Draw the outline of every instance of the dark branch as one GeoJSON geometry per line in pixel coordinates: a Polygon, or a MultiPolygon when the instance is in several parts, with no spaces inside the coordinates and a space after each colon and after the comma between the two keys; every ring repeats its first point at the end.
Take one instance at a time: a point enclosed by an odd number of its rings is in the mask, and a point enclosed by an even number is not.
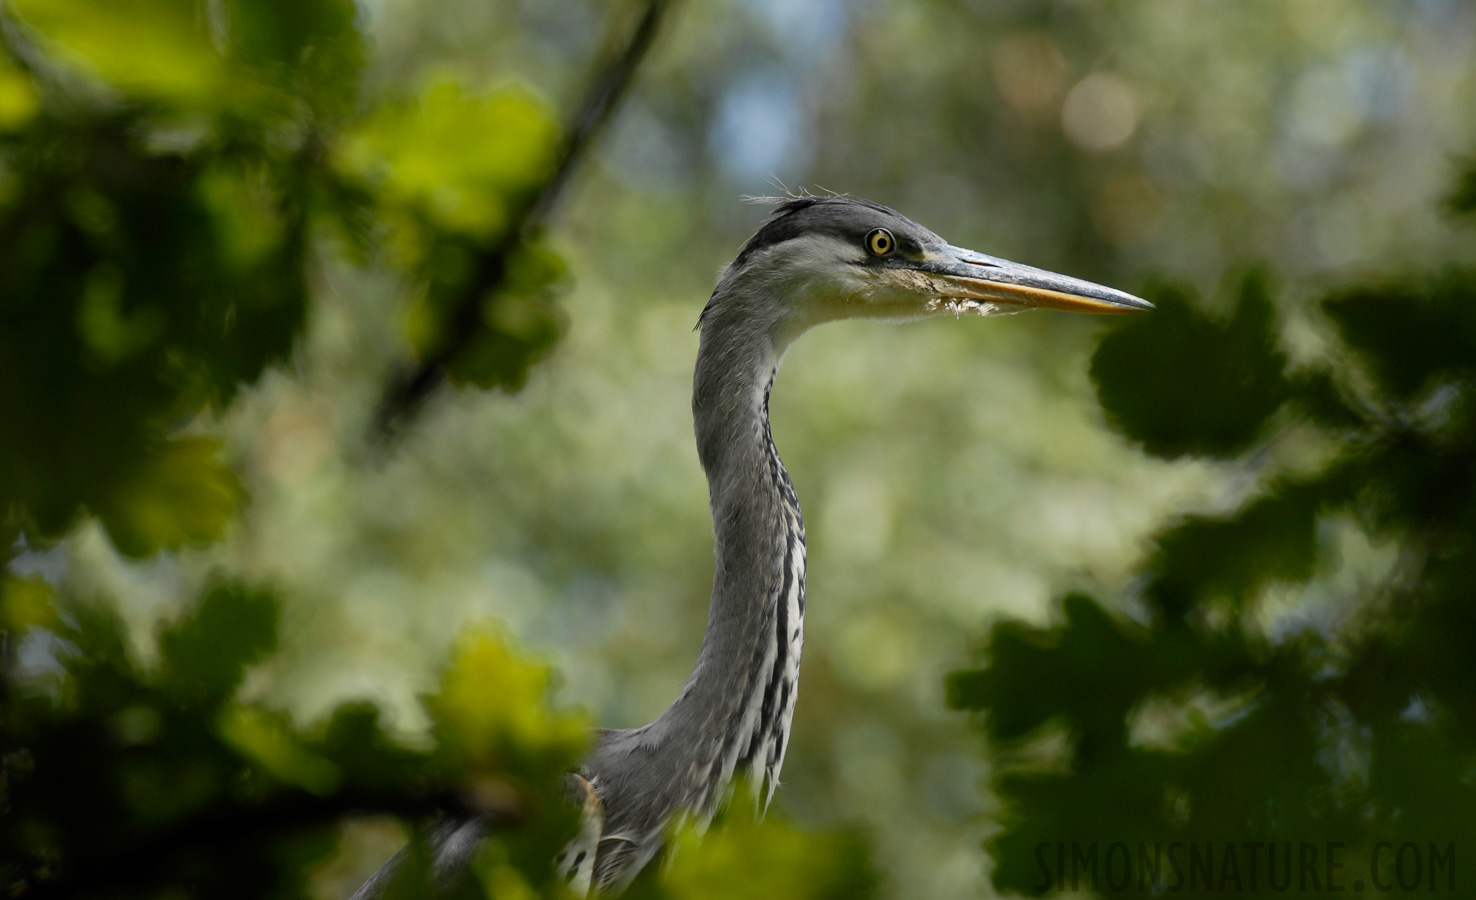
{"type": "Polygon", "coordinates": [[[286,794],[253,807],[222,807],[185,820],[136,842],[125,841],[119,846],[78,860],[65,860],[62,870],[52,877],[30,881],[11,894],[28,900],[79,897],[118,892],[120,888],[144,889],[161,887],[180,877],[180,862],[205,855],[238,853],[242,847],[336,824],[350,815],[392,815],[405,820],[447,814],[479,817],[496,829],[517,826],[524,812],[513,806],[491,808],[455,791],[422,794],[349,792],[322,798],[303,793],[286,794]]]}
{"type": "Polygon", "coordinates": [[[470,345],[484,325],[482,315],[484,298],[503,284],[508,260],[521,244],[542,228],[566,184],[629,89],[638,68],[648,52],[672,3],[668,0],[649,0],[629,38],[598,67],[584,98],[566,128],[554,166],[547,180],[514,209],[509,228],[477,257],[474,273],[459,293],[437,346],[416,363],[401,369],[391,379],[379,402],[374,420],[374,435],[380,438],[392,436],[414,417],[425,398],[444,380],[447,366],[470,345]]]}

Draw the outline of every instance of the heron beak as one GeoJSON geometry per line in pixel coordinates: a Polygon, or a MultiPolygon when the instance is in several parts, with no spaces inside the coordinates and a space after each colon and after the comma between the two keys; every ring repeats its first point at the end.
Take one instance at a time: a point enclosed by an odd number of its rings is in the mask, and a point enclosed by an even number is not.
{"type": "Polygon", "coordinates": [[[973,305],[981,302],[1030,308],[1034,307],[1093,314],[1118,314],[1154,309],[1148,301],[1115,289],[982,254],[950,245],[931,250],[921,262],[911,264],[928,277],[937,293],[940,309],[950,304],[973,305]]]}

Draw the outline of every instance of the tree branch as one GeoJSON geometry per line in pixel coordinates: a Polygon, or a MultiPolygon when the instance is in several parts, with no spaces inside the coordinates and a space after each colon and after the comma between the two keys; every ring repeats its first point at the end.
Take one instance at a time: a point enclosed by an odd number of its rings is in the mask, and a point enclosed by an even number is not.
{"type": "Polygon", "coordinates": [[[406,819],[449,813],[480,817],[496,829],[514,826],[522,819],[523,811],[515,806],[493,808],[469,802],[465,795],[451,790],[417,795],[388,792],[350,792],[322,798],[294,791],[251,807],[232,806],[205,811],[137,841],[127,842],[81,859],[66,860],[64,869],[53,877],[26,882],[14,895],[29,900],[48,900],[117,892],[120,888],[153,889],[179,876],[179,860],[199,855],[228,854],[244,846],[334,824],[351,815],[387,814],[406,819]]]}
{"type": "Polygon", "coordinates": [[[394,436],[415,416],[426,397],[444,380],[447,365],[466,349],[485,326],[482,315],[484,298],[503,284],[508,260],[521,244],[541,230],[570,178],[630,88],[638,68],[652,46],[661,24],[673,3],[669,0],[648,0],[629,38],[618,52],[608,54],[605,63],[598,68],[581,103],[566,128],[552,172],[539,189],[530,193],[513,211],[509,228],[477,257],[473,276],[463,285],[437,346],[416,363],[402,368],[393,375],[382,394],[373,421],[374,436],[382,439],[394,436]]]}

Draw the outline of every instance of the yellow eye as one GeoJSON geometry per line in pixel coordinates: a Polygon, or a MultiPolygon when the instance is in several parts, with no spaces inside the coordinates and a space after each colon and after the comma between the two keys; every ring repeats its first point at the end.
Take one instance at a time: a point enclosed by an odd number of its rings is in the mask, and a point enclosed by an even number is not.
{"type": "Polygon", "coordinates": [[[892,234],[885,229],[875,229],[866,236],[865,243],[868,250],[872,255],[879,257],[887,256],[895,250],[896,242],[892,234]]]}

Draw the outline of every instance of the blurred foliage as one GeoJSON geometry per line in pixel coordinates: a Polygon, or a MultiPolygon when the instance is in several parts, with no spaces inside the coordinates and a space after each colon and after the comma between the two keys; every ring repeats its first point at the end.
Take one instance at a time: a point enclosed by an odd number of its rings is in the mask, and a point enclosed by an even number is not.
{"type": "MultiPolygon", "coordinates": [[[[203,437],[179,438],[181,424],[229,402],[238,388],[287,355],[304,325],[320,236],[336,233],[402,267],[431,299],[457,290],[475,276],[476,249],[509,229],[507,206],[546,176],[555,131],[541,105],[525,93],[466,98],[453,86],[432,86],[422,98],[363,106],[356,100],[364,49],[351,0],[209,4],[183,0],[140,0],[126,4],[19,0],[6,8],[15,21],[0,82],[4,190],[0,194],[0,415],[8,422],[0,461],[0,501],[12,529],[40,542],[63,534],[85,510],[98,515],[119,547],[132,556],[217,538],[240,500],[240,489],[203,437]]],[[[505,291],[487,301],[477,352],[462,360],[467,377],[482,384],[519,385],[528,366],[560,333],[547,286],[562,275],[562,263],[544,248],[520,252],[505,291]]],[[[451,324],[424,315],[412,317],[412,345],[429,345],[451,324]]]]}
{"type": "Polygon", "coordinates": [[[158,663],[141,669],[120,642],[121,626],[106,609],[70,597],[17,599],[45,588],[11,578],[6,584],[5,629],[12,642],[45,642],[53,648],[60,670],[10,678],[5,699],[5,814],[0,819],[0,876],[13,896],[152,897],[156,896],[307,897],[312,865],[333,853],[340,819],[375,813],[423,818],[445,809],[482,813],[511,836],[492,844],[500,854],[532,843],[518,859],[522,879],[547,896],[560,893],[551,867],[535,854],[556,852],[574,821],[558,787],[561,774],[577,762],[586,734],[584,719],[550,711],[545,704],[546,670],[516,655],[492,634],[477,636],[455,656],[441,691],[427,700],[440,740],[429,748],[409,749],[384,729],[373,706],[347,703],[318,725],[304,730],[277,710],[232,701],[249,666],[276,648],[277,602],[269,593],[224,583],[209,590],[192,614],[160,631],[158,663]],[[464,681],[470,671],[485,685],[507,687],[490,705],[466,702],[464,681]],[[488,736],[495,733],[499,753],[487,753],[488,736]],[[501,721],[515,705],[516,728],[501,721]]]}
{"type": "MultiPolygon", "coordinates": [[[[1445,847],[1472,843],[1476,729],[1476,417],[1476,270],[1451,268],[1372,278],[1326,296],[1319,308],[1337,338],[1325,356],[1289,370],[1262,280],[1245,281],[1226,325],[1181,290],[1159,289],[1160,310],[1109,334],[1094,356],[1092,372],[1109,419],[1152,454],[1250,455],[1291,428],[1316,431],[1320,452],[1296,466],[1257,464],[1238,504],[1224,515],[1188,517],[1157,534],[1137,591],[1138,614],[1115,616],[1080,594],[1065,598],[1058,623],[1041,628],[1003,621],[990,634],[986,668],[952,676],[949,699],[960,708],[980,710],[989,740],[1017,757],[996,777],[1006,828],[991,841],[997,888],[1037,896],[1062,886],[1055,848],[1145,844],[1346,842],[1344,884],[1393,884],[1393,873],[1368,870],[1378,841],[1445,847]],[[1338,535],[1353,530],[1393,558],[1385,568],[1316,600],[1290,601],[1345,565],[1338,535]],[[1278,414],[1289,403],[1303,412],[1291,420],[1278,414]]],[[[1139,878],[1115,891],[1103,872],[1090,885],[1105,896],[1141,895],[1139,878]]],[[[1264,877],[1238,893],[1277,894],[1264,877]]]]}
{"type": "MultiPolygon", "coordinates": [[[[551,673],[499,629],[465,632],[436,691],[423,699],[429,739],[417,742],[382,724],[377,706],[346,702],[309,725],[268,704],[240,699],[243,683],[279,648],[279,593],[213,574],[181,613],[137,647],[110,591],[16,569],[95,516],[116,550],[136,559],[217,541],[239,522],[248,492],[222,447],[216,417],[269,368],[287,363],[312,314],[325,262],[397,273],[418,302],[407,317],[406,349],[427,352],[453,327],[436,305],[473,283],[491,285],[468,350],[452,362],[453,373],[484,386],[516,387],[563,329],[552,291],[566,276],[561,257],[543,244],[519,243],[494,282],[476,272],[488,246],[507,241],[515,209],[548,178],[557,131],[542,101],[516,87],[477,94],[440,80],[416,96],[362,100],[362,12],[349,0],[202,3],[195,0],[13,0],[0,8],[0,386],[0,629],[6,656],[0,688],[0,888],[8,897],[312,897],[319,869],[335,857],[344,824],[379,815],[427,824],[438,814],[483,815],[493,836],[456,892],[463,896],[564,896],[551,862],[576,825],[561,783],[585,750],[590,722],[550,706],[551,673]]],[[[713,872],[754,851],[778,884],[806,883],[836,865],[858,872],[855,854],[785,830],[762,834],[753,827],[691,853],[666,897],[707,896],[713,872]]],[[[427,847],[417,836],[396,873],[391,896],[423,896],[427,847]]]]}
{"type": "MultiPolygon", "coordinates": [[[[1416,392],[1406,404],[1367,359],[1329,352],[1333,321],[1307,300],[1378,270],[1476,262],[1445,211],[1470,210],[1474,175],[1451,182],[1476,123],[1476,9],[1462,0],[1247,0],[1237,4],[712,0],[675,15],[603,147],[569,184],[556,224],[466,323],[449,321],[463,275],[550,166],[552,108],[573,109],[613,6],[600,0],[5,1],[0,89],[0,481],[6,622],[6,673],[27,691],[74,680],[57,631],[76,603],[116,614],[114,642],[141,678],[179,703],[213,703],[235,664],[161,646],[221,583],[272,586],[277,649],[257,655],[209,732],[236,765],[315,801],[375,780],[375,754],[422,754],[457,735],[496,757],[447,761],[452,796],[346,816],[281,850],[317,861],[288,876],[316,897],[345,897],[400,846],[428,806],[495,800],[518,755],[497,736],[521,720],[471,689],[433,715],[448,671],[476,672],[468,626],[491,619],[510,660],[527,644],[552,662],[554,689],[611,727],[647,722],[679,691],[703,632],[712,540],[688,416],[694,321],[714,276],[765,212],[735,200],[785,185],[850,191],[894,206],[959,244],[1141,292],[1140,272],[1155,272],[1162,317],[1199,336],[1184,379],[1152,347],[1137,360],[1165,391],[1150,404],[1133,387],[1102,392],[1129,441],[1103,427],[1086,367],[1099,324],[1067,316],[820,329],[791,350],[773,396],[774,431],[811,523],[809,642],[783,788],[757,840],[803,841],[816,867],[837,862],[814,826],[860,823],[885,896],[957,900],[992,893],[980,842],[1018,811],[983,786],[988,773],[1049,762],[1069,729],[1029,724],[1102,692],[1093,733],[1113,735],[1127,706],[1130,741],[1173,759],[1242,716],[1257,684],[1305,686],[1306,656],[1269,675],[1266,660],[1301,640],[1339,654],[1345,627],[1426,642],[1455,640],[1432,618],[1406,636],[1394,590],[1385,616],[1348,614],[1404,567],[1404,533],[1377,540],[1355,517],[1371,507],[1349,467],[1350,502],[1335,505],[1324,482],[1384,411],[1450,412],[1416,392]],[[1011,618],[1019,665],[1064,666],[1076,686],[1006,707],[1023,736],[982,753],[939,689],[986,620],[1011,618]],[[438,395],[389,461],[365,466],[364,428],[387,377],[411,355],[431,356],[457,328],[471,337],[452,374],[522,393],[438,395]],[[1266,635],[1206,652],[1203,636],[1253,607],[1266,635]],[[1197,683],[1161,692],[1187,666],[1255,671],[1221,693],[1197,683]],[[1147,585],[1165,617],[1186,622],[1177,650],[1148,609],[1147,585]],[[1249,262],[1259,267],[1209,304],[1194,299],[1249,262]],[[314,743],[350,709],[342,751],[314,743]],[[1048,651],[1077,622],[1075,665],[1048,651]],[[1125,610],[1057,596],[1128,596],[1125,610]],[[20,277],[46,280],[43,293],[11,290],[20,277]],[[1227,406],[1195,408],[1214,389],[1227,406]]],[[[541,886],[550,845],[541,825],[505,829],[468,888],[514,897],[541,886]]],[[[1428,793],[1446,791],[1449,756],[1414,730],[1400,753],[1430,755],[1428,793]]],[[[262,606],[245,601],[228,625],[260,647],[262,606]]],[[[1284,705],[1287,741],[1305,740],[1304,708],[1284,705]]],[[[1361,757],[1358,741],[1319,747],[1317,761],[1361,757]]],[[[727,858],[789,859],[783,847],[742,847],[727,858]]],[[[785,893],[745,870],[728,887],[785,893]]],[[[538,678],[513,665],[508,682],[533,692],[538,678]]],[[[1134,796],[1093,781],[1122,811],[1134,796]]],[[[672,865],[708,870],[684,845],[672,865]]],[[[1371,341],[1403,326],[1370,319],[1371,341]]],[[[111,743],[93,765],[113,779],[111,743]]],[[[694,853],[726,839],[716,825],[694,853]]]]}
{"type": "Polygon", "coordinates": [[[675,828],[665,855],[667,860],[664,872],[653,867],[636,878],[627,895],[632,900],[698,900],[710,897],[757,900],[780,897],[796,900],[862,900],[873,895],[878,880],[870,865],[864,838],[854,831],[808,832],[783,821],[764,821],[756,813],[749,784],[737,784],[732,803],[709,827],[700,830],[688,823],[675,828]]]}
{"type": "Polygon", "coordinates": [[[1459,214],[1467,214],[1476,213],[1476,165],[1468,165],[1455,190],[1449,197],[1449,204],[1452,210],[1459,214]]]}
{"type": "MultiPolygon", "coordinates": [[[[209,558],[285,583],[283,651],[262,664],[261,691],[311,719],[346,697],[372,696],[405,729],[427,729],[418,702],[464,623],[492,615],[557,662],[565,693],[606,726],[649,722],[680,690],[702,636],[713,565],[706,487],[692,449],[689,395],[695,318],[717,272],[766,212],[736,199],[788,187],[847,191],[892,205],[960,245],[1140,292],[1144,271],[1189,297],[1255,264],[1296,392],[1272,419],[1214,436],[1245,449],[1159,460],[1105,427],[1086,372],[1100,322],[1048,314],[889,328],[847,323],[815,330],[788,353],[773,394],[774,437],[794,479],[810,528],[808,642],[791,746],[775,811],[806,825],[863,823],[887,896],[956,899],[992,894],[980,845],[1002,811],[985,777],[999,763],[943,705],[942,682],[994,617],[1048,622],[1053,598],[1072,591],[1130,597],[1165,515],[1229,518],[1256,466],[1315,463],[1321,429],[1280,430],[1315,404],[1321,421],[1344,415],[1343,385],[1313,365],[1325,336],[1309,299],[1372,268],[1471,258],[1469,234],[1451,230],[1442,206],[1476,120],[1473,7],[1461,0],[1249,0],[1232,4],[873,0],[719,0],[682,6],[593,163],[572,181],[549,238],[573,274],[563,341],[516,398],[438,397],[390,466],[356,466],[364,401],[381,379],[393,328],[413,318],[387,280],[330,268],[300,370],[242,397],[227,425],[253,497],[247,526],[209,558]]],[[[363,23],[372,45],[366,90],[404,101],[407,85],[460,84],[463,96],[499,94],[511,80],[550,98],[574,98],[610,7],[599,0],[372,0],[363,23]]],[[[1386,551],[1331,523],[1343,564],[1304,596],[1276,594],[1277,608],[1324,616],[1328,593],[1386,562],[1386,551]]],[[[1285,525],[1288,567],[1331,526],[1301,518],[1285,525]]],[[[1219,334],[1237,317],[1233,288],[1194,321],[1219,334]]],[[[207,566],[187,558],[178,594],[207,566]]],[[[128,606],[142,623],[152,614],[142,598],[128,606]]],[[[382,859],[360,842],[346,857],[382,859]]]]}
{"type": "Polygon", "coordinates": [[[1093,372],[1105,410],[1114,424],[1142,442],[1147,452],[1170,459],[1189,453],[1220,458],[1236,456],[1253,442],[1262,423],[1286,400],[1285,358],[1270,339],[1273,307],[1261,279],[1246,278],[1232,316],[1223,324],[1196,312],[1184,291],[1164,288],[1154,292],[1157,308],[1154,315],[1120,329],[1103,341],[1093,358],[1093,372]],[[1134,377],[1107,377],[1106,373],[1129,373],[1134,377]],[[1143,383],[1154,385],[1150,392],[1139,387],[1143,383]]]}
{"type": "MultiPolygon", "coordinates": [[[[484,253],[514,226],[513,212],[529,202],[536,188],[551,176],[557,130],[540,102],[525,92],[505,89],[486,97],[467,97],[455,83],[433,83],[420,97],[382,105],[343,138],[335,166],[358,183],[371,186],[396,264],[418,276],[422,286],[407,326],[409,341],[421,356],[435,357],[462,323],[455,318],[465,285],[486,280],[484,253]]],[[[500,288],[483,306],[482,325],[473,339],[449,361],[450,373],[459,380],[485,387],[521,388],[530,365],[542,356],[563,332],[564,316],[552,302],[551,288],[565,276],[563,261],[543,245],[528,240],[516,248],[500,273],[500,288]]]]}

